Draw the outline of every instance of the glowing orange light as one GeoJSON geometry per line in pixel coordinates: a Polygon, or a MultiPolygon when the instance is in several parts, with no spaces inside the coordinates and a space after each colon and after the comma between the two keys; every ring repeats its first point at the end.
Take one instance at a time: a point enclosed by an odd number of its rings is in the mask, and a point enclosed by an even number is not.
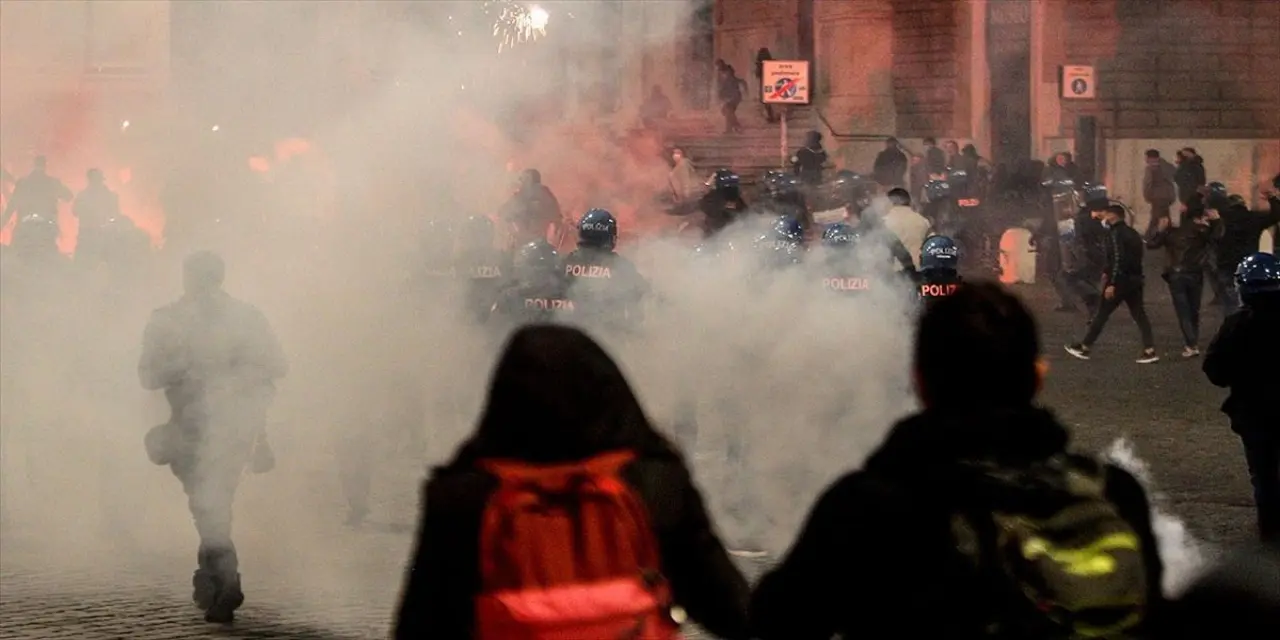
{"type": "Polygon", "coordinates": [[[132,170],[128,166],[117,170],[117,178],[120,185],[128,185],[132,180],[132,170]]]}
{"type": "Polygon", "coordinates": [[[271,164],[268,159],[260,156],[253,156],[248,159],[248,165],[251,170],[258,173],[268,173],[271,169],[271,164]]]}

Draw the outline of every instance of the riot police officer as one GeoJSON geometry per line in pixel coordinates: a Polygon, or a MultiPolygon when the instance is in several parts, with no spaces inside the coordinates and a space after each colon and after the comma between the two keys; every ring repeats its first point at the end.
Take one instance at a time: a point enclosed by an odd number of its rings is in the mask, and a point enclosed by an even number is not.
{"type": "Polygon", "coordinates": [[[823,290],[835,294],[854,297],[863,296],[886,287],[900,285],[901,281],[883,262],[869,261],[861,250],[862,237],[857,228],[845,223],[837,223],[827,227],[823,233],[818,274],[823,290]]]}
{"type": "Polygon", "coordinates": [[[935,235],[925,240],[921,249],[921,265],[919,273],[919,297],[924,301],[951,295],[962,281],[958,269],[960,252],[955,242],[948,236],[935,235]]]}
{"type": "Polygon", "coordinates": [[[30,255],[48,257],[57,255],[57,242],[59,231],[57,215],[59,201],[70,201],[74,195],[61,181],[47,173],[46,159],[41,155],[35,159],[31,173],[17,181],[3,213],[0,217],[0,227],[8,226],[12,218],[19,217],[18,222],[13,231],[12,244],[14,249],[30,255]]]}
{"type": "Polygon", "coordinates": [[[746,213],[748,207],[741,194],[741,180],[739,175],[728,169],[718,169],[707,182],[710,189],[699,201],[698,208],[703,217],[701,226],[704,237],[710,237],[739,219],[746,213]]]}
{"type": "Polygon", "coordinates": [[[618,231],[616,218],[607,210],[596,208],[588,211],[578,222],[578,247],[563,260],[563,274],[569,284],[569,299],[573,302],[578,319],[609,331],[633,329],[642,319],[641,301],[648,286],[631,261],[615,252],[618,231]]]}
{"type": "Polygon", "coordinates": [[[1234,279],[1244,307],[1227,317],[1207,350],[1202,369],[1215,386],[1230,388],[1230,394],[1221,409],[1230,419],[1232,430],[1242,439],[1255,499],[1259,533],[1264,540],[1280,542],[1280,405],[1275,402],[1275,391],[1280,388],[1280,334],[1275,329],[1280,326],[1280,263],[1273,254],[1253,253],[1240,263],[1234,279]]]}
{"type": "Polygon", "coordinates": [[[574,316],[575,305],[568,295],[568,283],[564,277],[559,256],[552,246],[545,240],[540,239],[526,244],[518,250],[513,260],[512,280],[499,296],[494,308],[493,320],[510,329],[525,324],[551,322],[561,318],[574,316]]]}
{"type": "Polygon", "coordinates": [[[753,242],[753,246],[765,272],[784,269],[800,264],[804,256],[805,242],[801,222],[794,217],[786,216],[778,216],[764,233],[758,235],[753,242]]]}
{"type": "Polygon", "coordinates": [[[468,218],[459,235],[456,263],[457,274],[464,282],[463,303],[465,316],[477,323],[483,323],[487,319],[511,275],[511,256],[509,252],[498,249],[495,245],[495,225],[489,217],[476,215],[468,218]]]}
{"type": "Polygon", "coordinates": [[[808,238],[812,225],[804,189],[804,184],[799,176],[779,173],[767,176],[765,195],[761,208],[770,215],[788,217],[794,219],[800,223],[803,235],[808,238]]]}

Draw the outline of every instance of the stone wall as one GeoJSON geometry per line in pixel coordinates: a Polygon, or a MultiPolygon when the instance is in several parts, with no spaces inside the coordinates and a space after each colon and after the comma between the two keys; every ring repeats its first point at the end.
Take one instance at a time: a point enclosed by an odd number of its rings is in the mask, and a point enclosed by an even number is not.
{"type": "Polygon", "coordinates": [[[864,0],[857,2],[842,0],[816,0],[814,7],[816,63],[814,67],[814,98],[838,133],[882,135],[896,133],[897,117],[894,100],[894,17],[892,3],[888,0],[864,0]]]}
{"type": "Polygon", "coordinates": [[[971,135],[970,116],[970,98],[967,63],[970,59],[968,29],[970,8],[964,3],[951,0],[892,0],[892,79],[894,103],[896,110],[896,134],[905,137],[967,137],[971,135]]]}
{"type": "Polygon", "coordinates": [[[1045,3],[1046,20],[1061,27],[1045,31],[1044,77],[1052,82],[1063,64],[1095,65],[1097,74],[1097,100],[1063,100],[1057,133],[1071,137],[1078,115],[1096,115],[1105,138],[1250,139],[1280,137],[1280,84],[1276,80],[1277,61],[1280,57],[1280,2],[1261,0],[1070,0],[1045,3]]]}

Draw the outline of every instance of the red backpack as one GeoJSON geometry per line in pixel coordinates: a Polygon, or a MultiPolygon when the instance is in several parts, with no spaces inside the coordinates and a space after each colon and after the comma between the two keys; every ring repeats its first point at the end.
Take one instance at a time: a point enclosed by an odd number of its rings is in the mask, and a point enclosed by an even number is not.
{"type": "Polygon", "coordinates": [[[644,505],[618,474],[635,456],[626,451],[606,453],[575,464],[536,466],[509,460],[483,460],[480,467],[499,478],[500,484],[484,511],[480,534],[481,592],[476,601],[478,640],[679,640],[678,626],[671,619],[669,588],[661,575],[659,553],[644,505]]]}

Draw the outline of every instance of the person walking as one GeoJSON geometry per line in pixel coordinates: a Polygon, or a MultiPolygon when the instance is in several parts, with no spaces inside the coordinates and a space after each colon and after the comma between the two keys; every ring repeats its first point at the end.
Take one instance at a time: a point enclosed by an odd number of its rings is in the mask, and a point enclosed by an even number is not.
{"type": "Polygon", "coordinates": [[[1122,204],[1114,203],[1094,214],[1107,230],[1105,249],[1106,263],[1103,279],[1103,295],[1085,336],[1080,341],[1063,347],[1070,355],[1082,360],[1089,360],[1091,347],[1100,336],[1110,317],[1122,304],[1127,306],[1142,336],[1143,349],[1136,361],[1140,364],[1158,363],[1152,328],[1144,307],[1143,239],[1126,221],[1126,209],[1122,204]]]}

